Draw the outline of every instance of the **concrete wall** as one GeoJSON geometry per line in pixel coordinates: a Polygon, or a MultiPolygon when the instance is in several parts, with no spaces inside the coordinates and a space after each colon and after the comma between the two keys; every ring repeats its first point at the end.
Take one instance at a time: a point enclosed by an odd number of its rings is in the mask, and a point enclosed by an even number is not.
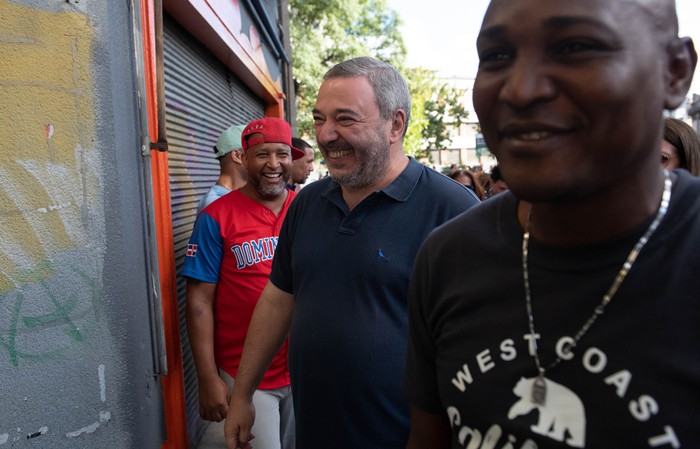
{"type": "Polygon", "coordinates": [[[138,87],[135,78],[132,24],[129,0],[0,0],[0,449],[12,447],[71,448],[160,448],[164,436],[160,382],[154,371],[148,292],[151,281],[148,268],[143,165],[139,143],[138,87]]]}

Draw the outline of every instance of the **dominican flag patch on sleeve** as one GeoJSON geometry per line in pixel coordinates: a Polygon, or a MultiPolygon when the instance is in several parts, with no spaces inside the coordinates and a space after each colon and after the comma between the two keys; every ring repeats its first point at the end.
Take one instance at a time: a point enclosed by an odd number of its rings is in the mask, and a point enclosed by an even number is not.
{"type": "Polygon", "coordinates": [[[197,245],[195,244],[188,244],[186,255],[188,257],[195,257],[196,255],[197,249],[197,245]]]}

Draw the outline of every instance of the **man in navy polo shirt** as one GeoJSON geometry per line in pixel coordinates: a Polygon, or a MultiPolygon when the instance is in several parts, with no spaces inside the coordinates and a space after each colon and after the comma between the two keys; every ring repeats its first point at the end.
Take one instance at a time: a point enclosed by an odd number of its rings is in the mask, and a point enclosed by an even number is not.
{"type": "Polygon", "coordinates": [[[270,360],[289,334],[290,370],[295,407],[297,446],[304,449],[359,448],[404,449],[408,438],[409,408],[400,387],[407,342],[407,319],[406,298],[413,261],[420,244],[431,230],[479,202],[472,192],[404,154],[403,141],[411,109],[409,91],[403,78],[390,65],[365,57],[345,61],[326,72],[313,113],[317,143],[332,176],[305,186],[291,205],[281,231],[270,277],[253,315],[225,426],[228,448],[248,447],[254,414],[251,397],[270,360]]]}

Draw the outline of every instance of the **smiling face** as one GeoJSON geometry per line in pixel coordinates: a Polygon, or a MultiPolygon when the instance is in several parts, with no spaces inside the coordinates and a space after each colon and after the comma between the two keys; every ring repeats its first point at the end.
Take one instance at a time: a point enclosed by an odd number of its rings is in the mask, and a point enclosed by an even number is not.
{"type": "Polygon", "coordinates": [[[292,168],[292,159],[290,146],[280,143],[260,143],[249,148],[245,151],[243,160],[248,174],[248,183],[253,186],[260,197],[265,200],[272,200],[278,198],[281,194],[285,192],[285,185],[290,176],[292,168]]]}
{"type": "Polygon", "coordinates": [[[489,147],[497,157],[508,186],[523,198],[532,201],[560,201],[564,199],[578,199],[604,192],[619,182],[620,170],[632,174],[658,167],[662,109],[670,106],[665,90],[667,81],[663,39],[670,39],[653,27],[651,15],[640,3],[654,3],[656,0],[493,0],[486,14],[477,42],[480,64],[474,87],[474,105],[489,147]]]}
{"type": "Polygon", "coordinates": [[[390,153],[390,142],[389,137],[392,121],[381,118],[372,87],[364,76],[336,77],[325,80],[320,87],[315,108],[313,112],[315,129],[318,146],[327,164],[330,174],[336,182],[345,187],[356,188],[364,188],[375,184],[385,175],[390,153]]]}

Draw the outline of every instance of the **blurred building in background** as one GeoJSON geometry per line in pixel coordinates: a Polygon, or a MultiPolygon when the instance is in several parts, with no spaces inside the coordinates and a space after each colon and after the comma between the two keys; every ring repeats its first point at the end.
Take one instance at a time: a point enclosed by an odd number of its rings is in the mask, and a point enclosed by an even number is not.
{"type": "Polygon", "coordinates": [[[481,134],[477,116],[473,107],[472,98],[474,79],[465,77],[440,77],[439,80],[463,93],[460,101],[468,112],[467,122],[458,127],[448,124],[448,129],[452,137],[450,145],[445,149],[437,149],[431,150],[432,161],[438,168],[447,167],[454,165],[473,168],[480,167],[487,172],[496,164],[496,160],[488,150],[481,134]]]}

